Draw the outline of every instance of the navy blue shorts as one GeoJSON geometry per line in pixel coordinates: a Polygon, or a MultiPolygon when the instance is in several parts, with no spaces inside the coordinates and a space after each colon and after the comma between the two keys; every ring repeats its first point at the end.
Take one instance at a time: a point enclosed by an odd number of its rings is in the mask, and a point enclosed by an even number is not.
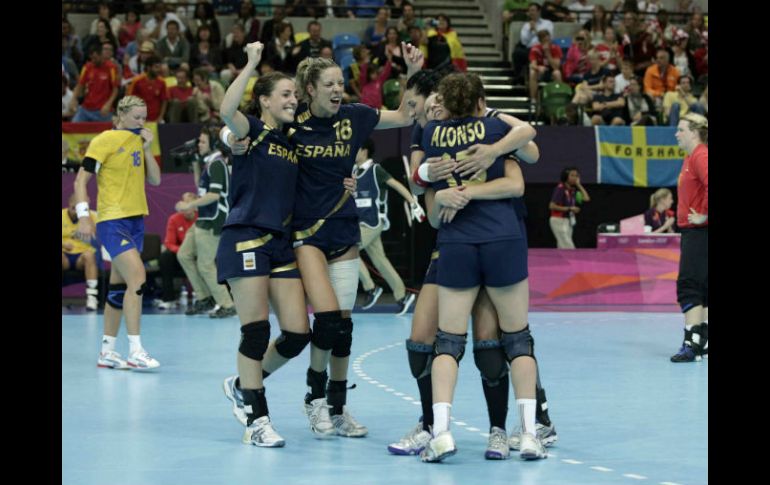
{"type": "Polygon", "coordinates": [[[440,250],[436,249],[432,252],[430,261],[423,281],[423,285],[428,284],[436,284],[436,280],[437,270],[439,255],[439,251],[440,250]]]}
{"type": "Polygon", "coordinates": [[[327,260],[331,260],[344,254],[350,247],[358,245],[361,241],[358,217],[352,218],[343,218],[320,220],[296,220],[292,222],[293,240],[293,247],[297,248],[303,245],[313,246],[321,250],[325,255],[327,260]]]}
{"type": "Polygon", "coordinates": [[[269,276],[273,278],[300,278],[294,253],[288,234],[282,235],[269,232],[255,227],[245,226],[229,226],[223,228],[220,238],[216,257],[217,275],[218,283],[223,284],[229,279],[244,277],[269,276]]]}
{"type": "Polygon", "coordinates": [[[442,243],[440,249],[440,256],[438,260],[436,281],[438,285],[451,288],[466,288],[478,286],[493,287],[503,287],[515,284],[528,277],[527,260],[527,244],[524,238],[483,243],[442,243]]]}
{"type": "Polygon", "coordinates": [[[75,269],[76,267],[76,263],[79,258],[83,253],[79,253],[73,254],[64,253],[68,260],[69,261],[70,269],[75,269]]]}
{"type": "Polygon", "coordinates": [[[131,249],[135,249],[141,254],[143,249],[144,231],[144,216],[135,216],[127,218],[110,220],[97,223],[96,228],[97,237],[99,241],[113,260],[123,252],[131,249]]]}

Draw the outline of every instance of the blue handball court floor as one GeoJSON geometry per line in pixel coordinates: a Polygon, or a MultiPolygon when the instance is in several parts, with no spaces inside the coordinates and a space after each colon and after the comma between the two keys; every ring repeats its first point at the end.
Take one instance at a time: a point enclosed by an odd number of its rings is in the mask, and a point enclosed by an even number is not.
{"type": "MultiPolygon", "coordinates": [[[[363,439],[339,438],[323,441],[313,439],[302,408],[309,348],[265,381],[270,412],[276,430],[287,440],[285,448],[262,448],[241,444],[242,430],[222,392],[222,379],[235,373],[235,354],[240,335],[237,318],[216,320],[203,316],[188,317],[178,313],[155,313],[142,316],[142,343],[163,365],[155,372],[114,371],[95,367],[103,328],[102,315],[62,310],[62,483],[66,485],[357,485],[378,484],[463,485],[467,484],[556,485],[698,485],[708,483],[708,360],[689,364],[673,364],[669,360],[683,338],[681,313],[596,311],[531,313],[530,319],[551,417],[560,436],[544,461],[524,462],[515,453],[506,461],[486,461],[483,456],[487,441],[488,420],[478,373],[469,349],[461,364],[451,427],[460,451],[440,464],[424,464],[415,456],[391,456],[385,448],[413,427],[420,415],[417,386],[409,371],[404,343],[410,331],[411,313],[401,318],[390,313],[354,313],[355,326],[349,378],[348,405],[352,414],[370,430],[363,439]]],[[[519,423],[512,391],[507,426],[509,432],[519,423]]],[[[126,356],[129,345],[122,325],[116,349],[126,356]]],[[[271,315],[273,337],[279,332],[275,318],[271,315]]]]}

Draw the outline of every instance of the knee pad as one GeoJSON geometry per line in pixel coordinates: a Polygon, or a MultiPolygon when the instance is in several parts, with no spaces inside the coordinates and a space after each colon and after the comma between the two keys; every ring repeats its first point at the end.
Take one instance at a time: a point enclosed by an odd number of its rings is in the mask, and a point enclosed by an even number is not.
{"type": "Polygon", "coordinates": [[[508,363],[506,359],[506,355],[499,340],[483,340],[474,342],[474,361],[481,374],[482,379],[491,387],[496,386],[502,382],[506,386],[505,378],[508,373],[508,363]]]}
{"type": "Polygon", "coordinates": [[[123,307],[123,302],[127,286],[126,284],[110,284],[108,287],[108,292],[106,302],[111,306],[116,309],[121,310],[123,307]]]}
{"type": "Polygon", "coordinates": [[[425,344],[406,339],[406,347],[408,354],[409,365],[413,376],[417,379],[419,379],[430,374],[433,357],[433,345],[425,344]]]}
{"type": "Polygon", "coordinates": [[[143,282],[140,286],[138,290],[136,292],[137,295],[141,296],[147,288],[147,283],[145,282],[143,282]]]}
{"type": "Polygon", "coordinates": [[[332,311],[330,312],[319,312],[315,314],[311,336],[311,342],[317,347],[322,350],[331,350],[334,344],[342,319],[340,311],[332,311]]]}
{"type": "Polygon", "coordinates": [[[451,355],[456,361],[459,364],[464,354],[465,348],[467,341],[467,333],[462,335],[452,334],[439,330],[437,333],[436,341],[434,345],[434,356],[436,357],[444,354],[451,355]]]}
{"type": "Polygon", "coordinates": [[[521,331],[510,333],[502,332],[502,336],[500,341],[503,349],[509,362],[512,362],[516,357],[526,356],[534,358],[534,342],[531,336],[528,326],[521,331]]]}
{"type": "Polygon", "coordinates": [[[310,333],[296,333],[283,330],[275,343],[275,347],[278,354],[285,358],[290,359],[300,354],[305,347],[310,341],[310,333]]]}
{"type": "Polygon", "coordinates": [[[251,359],[261,361],[268,346],[270,334],[270,328],[269,321],[262,321],[252,322],[241,327],[242,334],[238,352],[251,359]]]}
{"type": "Polygon", "coordinates": [[[340,358],[349,356],[351,352],[352,342],[352,335],[353,323],[351,318],[342,319],[339,331],[336,340],[333,345],[331,354],[336,357],[340,357],[340,358]]]}
{"type": "Polygon", "coordinates": [[[358,277],[360,258],[350,260],[342,261],[328,265],[328,272],[330,281],[336,295],[339,306],[341,310],[352,310],[355,304],[358,285],[358,277]]]}

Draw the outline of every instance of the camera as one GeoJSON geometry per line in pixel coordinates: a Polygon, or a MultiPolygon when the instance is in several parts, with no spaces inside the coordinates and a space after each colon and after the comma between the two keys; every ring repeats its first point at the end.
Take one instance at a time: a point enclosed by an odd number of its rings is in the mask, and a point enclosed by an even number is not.
{"type": "Polygon", "coordinates": [[[193,155],[197,155],[198,149],[198,138],[193,138],[176,147],[172,148],[169,152],[172,156],[176,157],[185,158],[193,155]]]}

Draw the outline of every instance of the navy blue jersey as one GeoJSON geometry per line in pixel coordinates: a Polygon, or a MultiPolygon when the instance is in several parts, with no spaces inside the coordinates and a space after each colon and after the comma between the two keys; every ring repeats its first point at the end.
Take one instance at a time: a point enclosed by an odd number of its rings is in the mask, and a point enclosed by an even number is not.
{"type": "MultiPolygon", "coordinates": [[[[522,238],[512,198],[493,200],[472,200],[466,207],[459,211],[452,222],[442,224],[439,230],[438,243],[452,242],[461,243],[479,243],[522,238]]],[[[427,124],[424,131],[422,145],[426,151],[425,158],[434,157],[449,157],[461,160],[466,149],[475,144],[492,144],[504,137],[511,127],[502,121],[494,118],[482,118],[469,117],[438,122],[433,121],[427,124]]],[[[487,182],[504,176],[504,168],[506,156],[500,156],[493,163],[479,179],[474,180],[462,179],[456,172],[451,179],[434,182],[431,186],[437,191],[450,187],[487,182]]]]}
{"type": "Polygon", "coordinates": [[[296,148],[296,155],[299,161],[299,172],[294,210],[294,220],[349,217],[357,217],[356,205],[351,197],[345,196],[346,192],[343,186],[343,178],[350,177],[358,150],[369,137],[381,118],[379,110],[360,104],[342,105],[335,116],[328,118],[320,118],[312,115],[307,105],[303,104],[299,109],[293,126],[297,130],[289,137],[296,148]],[[342,207],[337,206],[344,200],[342,207]]]}
{"type": "Polygon", "coordinates": [[[422,145],[422,138],[424,129],[419,123],[415,123],[412,130],[410,147],[410,151],[423,150],[422,145]]]}
{"type": "Polygon", "coordinates": [[[513,203],[515,210],[517,216],[519,220],[526,218],[528,215],[527,209],[523,199],[523,197],[517,197],[513,199],[513,203]]]}
{"type": "Polygon", "coordinates": [[[231,180],[230,211],[225,226],[243,225],[261,228],[287,234],[295,198],[295,191],[298,172],[298,160],[290,143],[285,135],[276,129],[272,129],[254,116],[247,115],[251,142],[246,154],[234,157],[231,180]]]}

